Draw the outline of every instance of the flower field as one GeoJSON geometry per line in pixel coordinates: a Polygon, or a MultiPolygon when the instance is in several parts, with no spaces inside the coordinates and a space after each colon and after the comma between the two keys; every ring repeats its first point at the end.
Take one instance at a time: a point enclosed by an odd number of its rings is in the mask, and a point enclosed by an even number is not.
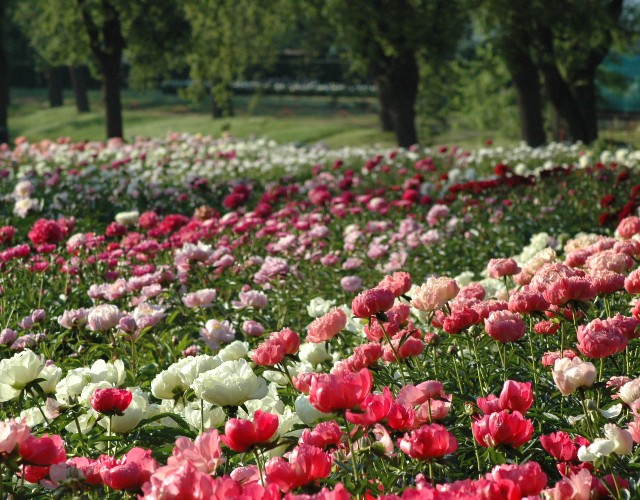
{"type": "Polygon", "coordinates": [[[466,151],[455,148],[402,150],[301,148],[263,140],[241,141],[172,134],[166,138],[75,144],[63,139],[32,144],[24,139],[0,151],[0,269],[0,498],[46,498],[253,499],[442,498],[519,499],[637,498],[640,494],[640,338],[640,153],[628,150],[596,152],[576,145],[466,151]]]}

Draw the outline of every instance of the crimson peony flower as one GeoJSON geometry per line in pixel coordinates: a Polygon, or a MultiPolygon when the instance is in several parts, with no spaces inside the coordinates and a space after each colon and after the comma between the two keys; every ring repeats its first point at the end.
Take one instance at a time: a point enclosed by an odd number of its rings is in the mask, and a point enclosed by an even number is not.
{"type": "Polygon", "coordinates": [[[384,312],[392,308],[395,298],[394,293],[385,288],[381,288],[377,287],[363,291],[352,300],[352,311],[354,315],[359,318],[369,318],[381,312],[384,312]]]}
{"type": "Polygon", "coordinates": [[[371,373],[368,369],[364,368],[358,372],[340,375],[326,374],[316,374],[311,378],[310,383],[309,402],[318,410],[322,412],[329,413],[340,410],[345,410],[359,407],[371,391],[373,385],[373,381],[371,373]]]}
{"type": "Polygon", "coordinates": [[[132,491],[139,490],[150,478],[159,465],[151,455],[151,450],[147,450],[137,447],[130,450],[125,456],[118,460],[111,466],[102,468],[100,472],[100,476],[104,484],[115,490],[128,490],[132,491]]]}
{"type": "Polygon", "coordinates": [[[580,446],[587,446],[591,443],[582,436],[577,436],[574,441],[567,432],[561,431],[557,432],[540,436],[540,441],[544,449],[554,458],[558,461],[566,461],[568,462],[577,460],[577,453],[580,446]]]}
{"type": "Polygon", "coordinates": [[[220,437],[220,440],[227,446],[233,450],[239,452],[243,452],[255,445],[267,443],[274,435],[278,428],[279,420],[277,415],[257,410],[254,414],[254,421],[243,419],[233,418],[227,421],[225,425],[225,435],[220,437]]]}
{"type": "Polygon", "coordinates": [[[326,422],[322,422],[316,425],[313,430],[305,429],[299,439],[299,444],[304,444],[314,446],[323,449],[327,447],[337,445],[340,443],[343,433],[339,425],[333,420],[326,422]]]}
{"type": "Polygon", "coordinates": [[[39,438],[31,435],[27,436],[19,445],[19,452],[24,463],[37,466],[49,466],[66,460],[66,454],[62,438],[58,435],[54,435],[50,436],[46,434],[39,438]]]}
{"type": "Polygon", "coordinates": [[[287,460],[281,457],[275,457],[269,460],[265,465],[266,477],[269,484],[274,483],[284,492],[290,491],[301,486],[305,485],[326,477],[330,474],[332,462],[331,456],[326,453],[321,449],[313,446],[303,444],[296,447],[289,455],[287,460]]]}
{"type": "Polygon", "coordinates": [[[104,389],[95,389],[89,402],[94,410],[105,415],[122,415],[129,406],[132,400],[133,394],[128,390],[116,388],[108,388],[104,389]]]}
{"type": "Polygon", "coordinates": [[[28,234],[28,237],[34,245],[46,244],[54,244],[60,242],[64,237],[64,233],[63,229],[56,221],[44,219],[40,219],[34,223],[28,234]]]}
{"type": "Polygon", "coordinates": [[[347,410],[344,417],[350,422],[362,426],[370,426],[384,419],[388,414],[393,403],[393,398],[388,387],[385,387],[382,394],[369,394],[361,404],[358,412],[347,410]]]}
{"type": "Polygon", "coordinates": [[[484,447],[494,447],[501,444],[508,445],[516,448],[527,442],[531,438],[534,429],[531,421],[524,418],[520,412],[516,411],[510,414],[508,410],[502,410],[502,411],[489,414],[472,422],[472,432],[477,442],[484,447]]]}
{"type": "Polygon", "coordinates": [[[455,437],[447,431],[445,427],[439,424],[424,425],[406,434],[398,443],[399,448],[406,454],[413,458],[424,460],[441,457],[454,452],[458,449],[458,443],[455,437]]]}
{"type": "Polygon", "coordinates": [[[504,383],[502,391],[499,397],[500,405],[503,410],[517,411],[524,415],[531,408],[533,401],[533,393],[531,387],[531,382],[525,382],[523,383],[511,380],[508,380],[504,383]]]}
{"type": "Polygon", "coordinates": [[[548,482],[548,478],[538,463],[534,461],[529,461],[521,465],[511,464],[506,464],[495,466],[490,473],[486,474],[486,478],[497,482],[503,480],[511,481],[519,486],[522,498],[530,496],[538,496],[546,486],[548,482]]]}

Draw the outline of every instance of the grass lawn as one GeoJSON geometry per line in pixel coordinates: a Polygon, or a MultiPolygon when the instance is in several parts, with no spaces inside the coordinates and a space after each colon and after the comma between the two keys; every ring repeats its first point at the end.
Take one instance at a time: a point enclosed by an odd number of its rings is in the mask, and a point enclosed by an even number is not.
{"type": "MultiPolygon", "coordinates": [[[[125,138],[130,140],[136,136],[162,137],[171,132],[184,132],[218,136],[225,132],[237,137],[265,136],[280,142],[292,142],[308,144],[323,143],[331,147],[370,145],[394,146],[394,134],[380,131],[374,98],[347,98],[272,96],[251,97],[239,95],[233,99],[237,116],[215,120],[210,117],[207,103],[196,104],[174,95],[166,95],[157,90],[139,91],[125,90],[123,94],[123,109],[125,138]]],[[[69,135],[74,141],[89,140],[101,140],[105,138],[104,110],[98,90],[90,92],[91,113],[77,114],[71,94],[67,90],[64,107],[49,108],[45,89],[11,89],[12,104],[9,111],[9,125],[11,137],[25,136],[33,141],[69,135]]],[[[479,148],[490,138],[495,145],[509,146],[517,144],[517,139],[488,131],[459,129],[454,127],[429,141],[433,144],[454,144],[468,148],[479,148]]],[[[640,127],[637,123],[621,122],[609,122],[601,134],[603,140],[640,146],[640,127]]]]}

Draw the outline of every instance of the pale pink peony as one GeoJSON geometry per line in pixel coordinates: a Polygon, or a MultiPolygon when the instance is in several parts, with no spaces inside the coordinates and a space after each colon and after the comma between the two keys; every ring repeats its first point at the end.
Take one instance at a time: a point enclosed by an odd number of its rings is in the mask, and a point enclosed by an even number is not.
{"type": "Polygon", "coordinates": [[[415,308],[422,311],[429,312],[442,308],[446,303],[456,297],[459,291],[459,287],[455,280],[445,277],[436,278],[431,276],[427,281],[420,286],[414,294],[414,298],[411,301],[411,305],[415,308]]]}

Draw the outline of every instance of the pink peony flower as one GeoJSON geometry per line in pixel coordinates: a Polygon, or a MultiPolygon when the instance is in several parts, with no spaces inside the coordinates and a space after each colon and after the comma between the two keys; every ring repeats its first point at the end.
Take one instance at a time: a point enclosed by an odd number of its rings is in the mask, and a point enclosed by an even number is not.
{"type": "Polygon", "coordinates": [[[508,311],[493,311],[484,322],[485,330],[491,337],[500,342],[504,343],[517,341],[524,336],[526,327],[521,317],[517,314],[512,313],[508,311]]]}
{"type": "Polygon", "coordinates": [[[345,328],[348,319],[346,314],[343,309],[335,307],[324,315],[315,319],[307,328],[307,341],[317,343],[331,340],[334,337],[345,328]]]}

